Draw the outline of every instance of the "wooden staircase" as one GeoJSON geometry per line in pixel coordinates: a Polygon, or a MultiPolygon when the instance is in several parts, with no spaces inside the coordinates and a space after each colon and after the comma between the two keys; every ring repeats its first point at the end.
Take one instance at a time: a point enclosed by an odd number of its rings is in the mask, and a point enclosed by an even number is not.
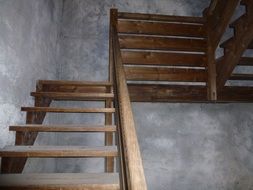
{"type": "Polygon", "coordinates": [[[253,81],[253,74],[232,73],[236,66],[253,66],[253,57],[243,57],[243,53],[248,49],[253,49],[253,34],[252,36],[253,30],[253,1],[242,0],[244,1],[240,1],[241,5],[246,6],[246,12],[236,20],[231,23],[230,27],[234,29],[234,36],[230,38],[224,42],[220,45],[224,50],[224,56],[219,59],[217,68],[218,80],[218,88],[221,89],[226,84],[227,80],[248,81],[253,81]]]}
{"type": "Polygon", "coordinates": [[[210,6],[204,12],[204,17],[194,17],[161,15],[119,12],[115,9],[111,9],[110,16],[109,63],[109,80],[102,82],[68,81],[56,81],[40,80],[37,84],[36,91],[31,93],[35,100],[34,107],[22,107],[21,110],[27,113],[26,124],[10,126],[10,130],[16,132],[16,139],[15,146],[7,146],[0,151],[2,159],[0,182],[0,189],[26,189],[44,190],[48,189],[81,190],[146,190],[147,188],[131,105],[131,102],[206,102],[211,103],[222,102],[253,102],[253,86],[225,86],[226,80],[253,80],[252,75],[232,74],[236,65],[243,66],[253,66],[253,57],[241,57],[245,49],[253,48],[253,1],[247,0],[234,0],[228,1],[212,0],[210,6]],[[90,158],[101,157],[105,158],[105,171],[101,173],[76,173],[22,174],[27,159],[35,157],[44,158],[48,157],[57,158],[90,158]],[[98,147],[80,146],[39,146],[33,145],[39,132],[90,133],[105,133],[105,144],[98,147]],[[57,124],[43,124],[45,116],[50,113],[57,113],[62,114],[75,113],[104,114],[105,118],[104,125],[77,124],[73,123],[69,125],[57,124]],[[215,56],[215,52],[234,12],[239,2],[247,8],[247,12],[236,21],[229,25],[235,29],[235,35],[221,46],[226,50],[224,56],[217,60],[215,56]],[[103,101],[105,106],[100,108],[66,107],[50,107],[52,101],[103,101]]]}
{"type": "Polygon", "coordinates": [[[179,101],[186,102],[190,99],[197,102],[205,101],[206,97],[205,93],[198,93],[199,90],[205,92],[207,79],[207,75],[206,71],[207,61],[206,53],[207,47],[207,32],[204,25],[205,21],[203,17],[166,16],[162,15],[136,14],[126,13],[119,13],[117,18],[119,40],[120,44],[122,59],[130,93],[131,101],[150,101],[154,102],[161,101],[172,102],[179,101]]]}
{"type": "Polygon", "coordinates": [[[1,150],[0,155],[2,158],[2,163],[0,179],[0,189],[89,189],[118,190],[120,187],[118,173],[114,173],[114,160],[118,155],[117,146],[112,144],[114,133],[117,132],[117,128],[112,122],[112,116],[115,112],[115,108],[112,107],[112,104],[104,108],[86,108],[54,107],[49,107],[50,102],[54,100],[59,101],[102,101],[111,103],[114,99],[114,95],[112,92],[112,84],[108,82],[88,82],[66,81],[38,81],[36,92],[30,93],[35,99],[35,107],[22,107],[21,110],[27,112],[27,125],[20,125],[10,126],[10,131],[16,131],[16,141],[15,146],[7,146],[1,150]],[[107,158],[105,165],[105,173],[55,173],[17,174],[22,172],[27,158],[95,158],[102,157],[107,158]],[[38,146],[33,144],[39,132],[44,132],[85,133],[89,132],[98,133],[105,133],[107,138],[104,146],[96,146],[92,147],[88,146],[38,146]],[[68,125],[57,124],[47,125],[42,124],[45,115],[50,112],[61,113],[65,114],[70,113],[101,113],[105,115],[105,125],[74,124],[68,125]]]}

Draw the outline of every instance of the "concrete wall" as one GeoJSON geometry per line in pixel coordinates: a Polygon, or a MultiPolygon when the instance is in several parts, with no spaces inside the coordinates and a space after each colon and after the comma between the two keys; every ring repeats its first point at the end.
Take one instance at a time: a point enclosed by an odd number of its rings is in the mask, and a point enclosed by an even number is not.
{"type": "MultiPolygon", "coordinates": [[[[33,99],[29,96],[30,92],[35,90],[36,80],[41,79],[57,79],[57,69],[58,35],[59,24],[61,16],[62,1],[58,0],[41,0],[37,1],[29,0],[1,0],[0,3],[0,86],[1,90],[0,97],[0,132],[1,136],[0,141],[0,147],[7,145],[12,145],[14,142],[14,133],[7,130],[10,124],[23,124],[25,121],[25,115],[19,111],[21,106],[33,105],[33,99]]],[[[42,143],[47,142],[52,138],[49,136],[41,138],[44,135],[40,135],[36,143],[42,143]]]]}
{"type": "MultiPolygon", "coordinates": [[[[253,147],[252,140],[253,134],[252,125],[253,121],[252,106],[244,104],[221,104],[217,105],[209,104],[153,104],[133,103],[133,107],[137,130],[149,189],[165,190],[169,189],[176,190],[215,190],[219,189],[226,190],[250,190],[253,186],[253,171],[252,154],[253,147]]],[[[170,1],[160,0],[156,1],[148,0],[122,0],[118,1],[108,0],[103,1],[93,0],[64,0],[60,61],[59,77],[63,79],[84,80],[106,80],[108,63],[108,16],[110,7],[115,6],[121,11],[183,15],[192,15],[199,16],[204,8],[208,6],[209,0],[196,1],[192,0],[176,0],[170,1]]],[[[84,160],[62,160],[57,160],[57,172],[72,172],[103,171],[101,160],[92,161],[84,160]],[[92,163],[97,165],[96,171],[92,163]]],[[[65,135],[59,135],[58,140],[59,144],[70,142],[77,144],[102,145],[101,136],[65,135]]],[[[76,115],[74,120],[67,118],[62,118],[62,122],[93,123],[103,123],[103,117],[86,118],[76,115]]],[[[82,106],[101,106],[103,105],[83,104],[82,106]]]]}

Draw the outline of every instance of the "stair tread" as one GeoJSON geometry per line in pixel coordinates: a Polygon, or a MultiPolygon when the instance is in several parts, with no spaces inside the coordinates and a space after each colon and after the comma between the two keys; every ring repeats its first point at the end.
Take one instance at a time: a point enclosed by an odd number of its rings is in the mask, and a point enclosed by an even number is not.
{"type": "Polygon", "coordinates": [[[117,156],[117,147],[115,146],[93,146],[95,147],[87,146],[7,146],[0,150],[0,156],[3,157],[74,157],[106,157],[108,156],[113,157],[117,156]]]}
{"type": "Polygon", "coordinates": [[[233,73],[229,79],[230,80],[253,80],[253,74],[246,74],[234,73],[234,75],[233,73]]]}
{"type": "Polygon", "coordinates": [[[45,189],[45,187],[50,188],[50,187],[67,189],[83,189],[92,190],[96,189],[111,190],[120,190],[119,183],[119,173],[31,173],[29,174],[4,174],[0,175],[0,187],[26,187],[32,189],[45,189]]]}
{"type": "Polygon", "coordinates": [[[44,125],[29,124],[25,125],[14,125],[9,127],[10,131],[28,131],[47,132],[106,132],[110,132],[116,131],[116,126],[114,125],[44,125]]]}
{"type": "Polygon", "coordinates": [[[166,22],[180,22],[198,24],[203,24],[205,23],[205,19],[203,17],[199,17],[181,16],[168,15],[154,14],[134,13],[122,12],[118,12],[118,18],[121,19],[139,20],[159,21],[166,22]]]}
{"type": "Polygon", "coordinates": [[[38,83],[42,84],[53,85],[69,85],[73,86],[71,85],[80,86],[112,86],[112,83],[108,81],[78,81],[62,80],[38,80],[38,83]]]}
{"type": "Polygon", "coordinates": [[[238,65],[243,66],[253,66],[253,57],[242,57],[241,56],[240,61],[238,65]]]}
{"type": "Polygon", "coordinates": [[[85,93],[67,92],[31,92],[31,96],[39,97],[43,97],[50,98],[56,100],[99,100],[110,99],[114,98],[114,94],[112,93],[85,93]]]}
{"type": "Polygon", "coordinates": [[[21,111],[34,112],[44,112],[67,113],[111,113],[115,112],[115,109],[113,108],[69,108],[63,107],[65,108],[55,107],[23,107],[22,106],[21,111]]]}

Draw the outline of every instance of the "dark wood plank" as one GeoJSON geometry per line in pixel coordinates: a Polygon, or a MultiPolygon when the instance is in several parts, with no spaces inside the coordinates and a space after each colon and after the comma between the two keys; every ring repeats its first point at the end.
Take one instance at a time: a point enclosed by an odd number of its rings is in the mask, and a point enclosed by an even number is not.
{"type": "Polygon", "coordinates": [[[119,174],[115,173],[111,174],[107,173],[39,173],[32,173],[30,174],[10,174],[0,175],[0,188],[3,190],[11,190],[15,189],[24,190],[54,190],[58,189],[65,190],[99,190],[97,189],[104,190],[120,190],[119,181],[119,174]]]}
{"type": "Polygon", "coordinates": [[[206,63],[206,56],[201,54],[196,54],[176,53],[171,53],[151,52],[145,52],[125,51],[121,51],[121,53],[122,59],[124,64],[137,65],[156,65],[177,66],[184,66],[201,67],[205,67],[206,63]]]}
{"type": "Polygon", "coordinates": [[[130,97],[132,102],[207,102],[206,90],[206,86],[195,86],[179,85],[151,84],[128,84],[129,94],[130,92],[130,97]]]}
{"type": "Polygon", "coordinates": [[[196,25],[177,23],[163,23],[151,22],[135,21],[119,20],[118,23],[118,31],[119,33],[130,34],[135,34],[156,35],[175,36],[194,37],[206,38],[206,33],[205,28],[201,25],[196,25]]]}
{"type": "Polygon", "coordinates": [[[118,153],[117,152],[117,147],[115,146],[93,147],[83,146],[7,146],[0,150],[0,156],[3,157],[38,157],[42,158],[57,157],[66,157],[70,158],[83,157],[116,157],[118,153]]]}
{"type": "Polygon", "coordinates": [[[32,124],[28,124],[26,125],[14,125],[9,127],[9,130],[12,131],[19,131],[23,132],[27,131],[38,132],[107,132],[115,132],[116,130],[116,126],[112,125],[73,125],[75,124],[69,125],[44,125],[32,124]]]}
{"type": "Polygon", "coordinates": [[[206,82],[207,76],[206,72],[205,70],[193,69],[186,69],[172,68],[146,67],[125,67],[126,78],[127,80],[138,81],[166,81],[187,82],[206,82]]]}
{"type": "Polygon", "coordinates": [[[189,23],[200,24],[204,24],[205,21],[204,18],[200,17],[181,16],[179,16],[164,15],[158,14],[151,14],[135,13],[119,12],[118,15],[118,19],[122,19],[139,20],[148,20],[155,21],[172,22],[178,22],[189,23]]]}
{"type": "Polygon", "coordinates": [[[230,80],[253,80],[253,74],[241,74],[235,73],[234,75],[233,73],[229,79],[230,80]]]}
{"type": "MultiPolygon", "coordinates": [[[[132,102],[173,102],[182,103],[186,102],[189,103],[200,102],[209,103],[213,103],[213,101],[207,99],[206,92],[206,86],[180,85],[168,85],[162,84],[164,85],[152,84],[128,84],[129,94],[130,92],[130,97],[132,102]]],[[[253,87],[226,86],[219,92],[217,98],[216,103],[220,103],[235,102],[233,103],[240,102],[253,102],[253,87]]]]}
{"type": "Polygon", "coordinates": [[[67,85],[72,86],[112,86],[112,83],[107,81],[78,81],[62,80],[40,80],[37,82],[41,85],[60,85],[69,86],[67,85]]]}
{"type": "Polygon", "coordinates": [[[50,107],[23,107],[22,106],[21,111],[34,112],[46,112],[63,113],[111,113],[115,112],[115,109],[113,108],[68,108],[50,107]]]}
{"type": "Polygon", "coordinates": [[[170,38],[141,36],[135,36],[121,35],[119,38],[120,44],[120,48],[125,49],[136,49],[157,50],[162,50],[181,51],[202,52],[206,52],[206,42],[205,40],[195,39],[175,38],[170,38]]]}
{"type": "Polygon", "coordinates": [[[253,57],[241,57],[238,65],[241,66],[253,66],[253,57]]]}
{"type": "Polygon", "coordinates": [[[58,92],[33,92],[32,91],[31,96],[37,97],[41,97],[48,98],[54,100],[69,100],[78,101],[93,100],[97,101],[101,100],[112,99],[114,98],[114,94],[112,93],[78,93],[58,92]]]}
{"type": "Polygon", "coordinates": [[[239,102],[237,103],[244,102],[253,102],[253,87],[249,87],[235,86],[225,86],[225,87],[221,89],[220,93],[218,94],[218,98],[219,102],[239,102]]]}

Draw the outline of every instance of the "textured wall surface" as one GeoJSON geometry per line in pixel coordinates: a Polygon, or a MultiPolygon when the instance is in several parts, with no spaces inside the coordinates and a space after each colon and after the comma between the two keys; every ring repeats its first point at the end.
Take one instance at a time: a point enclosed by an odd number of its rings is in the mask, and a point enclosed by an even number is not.
{"type": "MultiPolygon", "coordinates": [[[[57,0],[41,0],[37,1],[29,0],[1,0],[0,3],[0,87],[1,91],[0,96],[0,132],[1,136],[0,141],[0,147],[6,145],[10,145],[14,143],[14,133],[7,130],[10,124],[21,124],[25,122],[25,114],[20,113],[20,107],[26,105],[32,105],[33,102],[31,97],[29,96],[30,92],[35,90],[35,84],[37,79],[53,79],[57,78],[57,66],[56,62],[57,56],[57,49],[58,30],[61,13],[61,1],[57,0]]],[[[43,143],[48,141],[51,137],[48,136],[43,138],[39,137],[36,143],[43,143]]]]}

